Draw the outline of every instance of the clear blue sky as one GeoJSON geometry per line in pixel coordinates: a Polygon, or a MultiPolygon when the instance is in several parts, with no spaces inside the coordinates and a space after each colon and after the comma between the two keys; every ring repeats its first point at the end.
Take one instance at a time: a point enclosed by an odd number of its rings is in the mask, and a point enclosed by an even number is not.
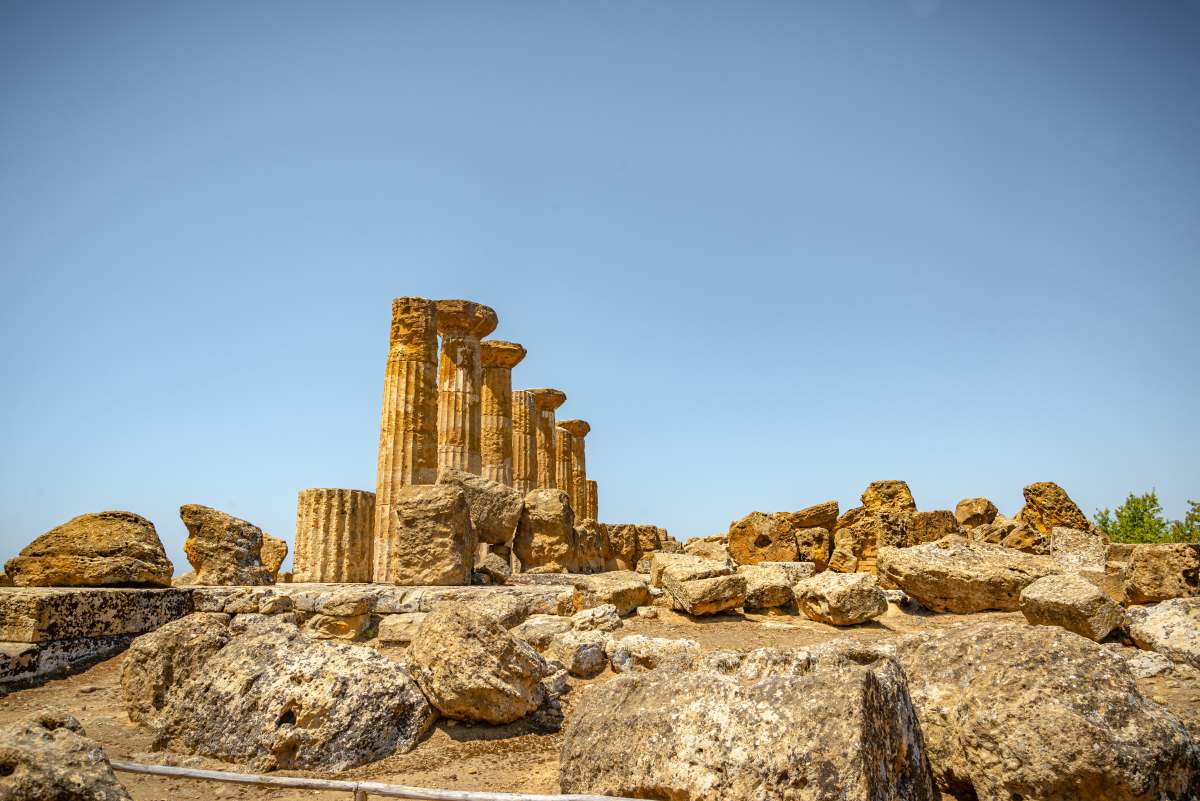
{"type": "Polygon", "coordinates": [[[871,479],[906,478],[922,508],[948,508],[964,496],[987,495],[1013,515],[1027,482],[1058,480],[1088,513],[1155,486],[1171,517],[1200,495],[1200,4],[1181,0],[1106,2],[802,2],[798,3],[0,2],[0,241],[3,385],[0,559],[58,523],[88,510],[127,509],[151,517],[182,573],[180,503],[209,503],[292,539],[296,491],[311,486],[373,487],[391,297],[465,297],[493,305],[501,319],[495,337],[523,342],[530,355],[515,371],[516,386],[560,386],[570,397],[560,414],[589,419],[588,472],[599,481],[603,519],[655,522],[681,538],[715,533],[749,511],[793,509],[834,497],[848,508],[871,479]]]}

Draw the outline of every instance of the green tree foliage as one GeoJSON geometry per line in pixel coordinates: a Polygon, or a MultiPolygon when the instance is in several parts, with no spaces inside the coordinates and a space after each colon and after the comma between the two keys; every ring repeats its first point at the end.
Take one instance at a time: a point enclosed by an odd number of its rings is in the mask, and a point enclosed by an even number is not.
{"type": "Polygon", "coordinates": [[[1163,517],[1161,505],[1155,491],[1151,491],[1141,495],[1129,494],[1125,502],[1115,510],[1103,509],[1096,512],[1096,523],[1114,542],[1135,543],[1191,542],[1200,542],[1200,502],[1189,500],[1189,510],[1183,521],[1169,521],[1163,517]]]}

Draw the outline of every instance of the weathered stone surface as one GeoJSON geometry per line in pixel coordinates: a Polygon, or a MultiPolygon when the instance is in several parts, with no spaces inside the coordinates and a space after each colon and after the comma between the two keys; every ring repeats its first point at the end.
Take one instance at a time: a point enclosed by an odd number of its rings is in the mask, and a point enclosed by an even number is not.
{"type": "Polygon", "coordinates": [[[793,589],[797,606],[809,619],[833,625],[843,626],[860,624],[887,612],[887,599],[873,576],[863,573],[841,573],[827,571],[797,583],[793,589]]]}
{"type": "Polygon", "coordinates": [[[974,622],[901,639],[894,648],[907,673],[911,695],[923,731],[930,762],[941,789],[959,798],[999,799],[1104,799],[1110,801],[1186,798],[1197,789],[1198,752],[1182,723],[1164,708],[1142,696],[1122,659],[1091,641],[1058,628],[974,622]]]}
{"type": "Polygon", "coordinates": [[[934,510],[930,511],[912,513],[907,522],[908,530],[907,544],[903,545],[896,543],[881,543],[885,545],[891,544],[903,547],[932,542],[951,535],[966,535],[956,519],[955,513],[948,510],[934,510]]]}
{"type": "Polygon", "coordinates": [[[1028,622],[1037,625],[1059,626],[1094,641],[1100,641],[1123,622],[1124,616],[1122,608],[1091,582],[1081,576],[1072,574],[1057,574],[1044,576],[1025,587],[1019,595],[1019,607],[1028,622]]]}
{"type": "Polygon", "coordinates": [[[954,513],[957,521],[961,526],[968,529],[993,523],[998,515],[998,510],[994,503],[987,498],[976,497],[961,500],[957,505],[954,513]]]}
{"type": "Polygon", "coordinates": [[[880,656],[866,664],[828,658],[764,676],[723,675],[710,669],[682,674],[665,670],[625,675],[587,689],[566,726],[560,758],[560,784],[562,791],[693,801],[768,801],[774,799],[932,801],[935,797],[921,736],[901,668],[890,658],[880,656]],[[646,745],[630,749],[629,742],[646,745]]]}
{"type": "Polygon", "coordinates": [[[647,524],[637,524],[635,527],[637,534],[640,554],[643,558],[650,553],[660,549],[665,531],[655,526],[647,524]]]}
{"type": "Polygon", "coordinates": [[[610,662],[613,671],[618,673],[637,672],[664,669],[672,673],[677,673],[692,670],[701,658],[701,650],[699,644],[691,639],[658,638],[641,635],[633,635],[614,641],[611,646],[610,662]]]}
{"type": "Polygon", "coordinates": [[[293,580],[297,582],[365,582],[371,580],[373,567],[373,549],[376,497],[374,493],[359,490],[332,488],[310,488],[298,493],[293,580]]]}
{"type": "Polygon", "coordinates": [[[537,614],[530,616],[525,620],[511,629],[509,633],[528,643],[540,652],[546,652],[554,636],[573,630],[572,619],[557,615],[537,614]]]}
{"type": "Polygon", "coordinates": [[[792,525],[796,528],[823,528],[830,532],[835,528],[839,513],[839,503],[835,500],[831,500],[808,507],[796,512],[790,513],[792,525]]]}
{"type": "Polygon", "coordinates": [[[498,545],[509,543],[514,536],[524,505],[524,499],[514,490],[498,482],[454,468],[443,468],[438,475],[438,484],[461,488],[465,494],[469,506],[471,523],[479,542],[498,545]]]}
{"type": "Polygon", "coordinates": [[[607,604],[614,606],[619,615],[627,615],[639,606],[648,604],[650,599],[649,590],[644,580],[636,573],[629,571],[611,571],[590,576],[575,577],[574,582],[573,605],[576,610],[582,610],[607,604]]]}
{"type": "Polygon", "coordinates": [[[122,663],[121,686],[126,710],[130,720],[152,726],[158,725],[169,691],[204,669],[205,662],[227,644],[233,635],[228,628],[229,616],[221,613],[198,612],[168,623],[153,632],[142,635],[133,641],[122,663]]]}
{"type": "Polygon", "coordinates": [[[577,546],[577,552],[576,557],[578,572],[591,573],[597,573],[605,570],[607,557],[611,549],[609,542],[607,526],[592,519],[579,520],[577,516],[575,530],[577,546]]]}
{"type": "Polygon", "coordinates": [[[410,613],[392,614],[382,616],[378,625],[377,638],[383,643],[405,645],[413,641],[428,613],[414,612],[410,613]]]}
{"type": "Polygon", "coordinates": [[[7,801],[130,801],[130,795],[115,777],[109,761],[100,745],[88,737],[79,722],[64,710],[44,708],[23,719],[0,727],[0,799],[7,801]]]}
{"type": "Polygon", "coordinates": [[[1174,662],[1184,663],[1200,669],[1200,598],[1187,598],[1163,601],[1152,606],[1137,606],[1128,608],[1127,631],[1139,648],[1160,653],[1174,662]]]}
{"type": "Polygon", "coordinates": [[[495,311],[484,305],[469,300],[435,300],[437,330],[443,340],[438,365],[438,469],[454,468],[478,475],[481,471],[482,411],[481,406],[482,369],[480,339],[494,331],[498,321],[495,311]]]}
{"type": "Polygon", "coordinates": [[[792,578],[801,571],[789,571],[781,565],[809,565],[811,569],[812,563],[786,562],[782,563],[762,563],[755,565],[740,565],[736,572],[745,578],[747,587],[743,607],[748,610],[755,609],[765,609],[789,606],[793,604],[794,598],[792,587],[799,579],[792,578]]]}
{"type": "Polygon", "coordinates": [[[829,561],[828,569],[847,573],[859,571],[874,573],[878,547],[889,545],[903,547],[909,544],[908,522],[911,515],[884,511],[874,511],[863,506],[849,509],[838,519],[833,536],[834,549],[829,561]]]}
{"type": "Polygon", "coordinates": [[[556,388],[534,388],[526,391],[532,394],[537,411],[536,428],[537,489],[558,489],[555,448],[556,410],[567,400],[566,394],[556,388]]]}
{"type": "Polygon", "coordinates": [[[747,581],[743,575],[733,573],[728,565],[712,562],[703,562],[695,564],[677,564],[669,566],[663,571],[661,579],[663,588],[671,597],[676,608],[694,615],[711,615],[730,609],[741,607],[745,601],[747,592],[747,581]]]}
{"type": "Polygon", "coordinates": [[[317,613],[305,620],[302,627],[305,634],[314,639],[323,640],[341,640],[350,641],[361,639],[369,627],[371,622],[370,615],[365,613],[346,615],[340,615],[317,613]]]}
{"type": "Polygon", "coordinates": [[[0,691],[10,691],[40,684],[49,679],[77,672],[118,654],[128,648],[133,636],[126,633],[93,637],[76,637],[40,642],[22,642],[0,641],[0,691]]]}
{"type": "Polygon", "coordinates": [[[931,543],[909,548],[882,548],[879,553],[879,570],[881,575],[929,608],[937,611],[963,613],[977,612],[991,609],[1013,611],[1018,610],[1021,591],[1035,580],[1059,571],[1058,565],[1051,559],[982,543],[964,543],[952,544],[931,543]]]}
{"type": "Polygon", "coordinates": [[[562,664],[571,676],[582,678],[593,678],[607,668],[608,658],[606,653],[611,636],[599,630],[587,630],[583,631],[572,629],[553,636],[546,651],[548,657],[562,664]]]}
{"type": "Polygon", "coordinates": [[[595,607],[582,610],[571,616],[571,627],[577,631],[589,631],[593,630],[611,632],[623,627],[617,607],[612,604],[605,603],[595,607]]]}
{"type": "MultiPolygon", "coordinates": [[[[560,488],[567,490],[571,498],[572,507],[578,519],[594,519],[595,515],[589,508],[586,469],[586,452],[585,439],[592,427],[586,421],[578,419],[557,420],[557,428],[564,430],[570,435],[565,444],[569,447],[566,462],[571,476],[568,487],[560,484],[560,488]]],[[[560,468],[563,463],[562,457],[558,457],[560,468]]]]}
{"type": "Polygon", "coordinates": [[[572,509],[575,509],[576,494],[574,484],[574,475],[572,467],[572,452],[574,445],[574,437],[570,432],[557,425],[554,432],[555,442],[555,464],[556,488],[566,492],[571,501],[572,509]]]}
{"type": "Polygon", "coordinates": [[[188,536],[184,544],[184,551],[195,572],[194,585],[265,585],[273,582],[270,570],[261,561],[262,532],[257,526],[216,509],[196,504],[187,504],[180,508],[180,516],[188,530],[188,536]]]}
{"type": "Polygon", "coordinates": [[[189,591],[180,589],[118,588],[13,588],[0,588],[0,641],[34,643],[77,638],[89,638],[143,633],[192,612],[192,600],[189,591]]]}
{"type": "Polygon", "coordinates": [[[342,770],[412,748],[434,718],[434,713],[417,686],[401,666],[366,648],[310,639],[293,625],[266,622],[235,637],[205,661],[202,668],[168,690],[154,746],[244,763],[257,770],[287,769],[342,770]]]}
{"type": "Polygon", "coordinates": [[[689,540],[684,546],[684,553],[708,560],[722,562],[728,562],[732,560],[726,544],[725,535],[719,535],[715,537],[689,540]]]}
{"type": "Polygon", "coordinates": [[[39,536],[5,565],[5,572],[14,586],[170,586],[173,569],[153,524],[147,519],[129,512],[112,511],[80,515],[39,536]]]}
{"type": "Polygon", "coordinates": [[[586,516],[593,519],[599,519],[598,500],[598,483],[594,480],[588,479],[586,482],[586,491],[587,501],[586,516]]]}
{"type": "MultiPolygon", "coordinates": [[[[662,588],[662,573],[667,567],[677,564],[699,564],[709,560],[705,560],[698,556],[686,553],[680,554],[660,552],[651,553],[649,573],[651,587],[662,588]]],[[[717,564],[727,564],[723,559],[717,564]]]]}
{"type": "Polygon", "coordinates": [[[536,568],[552,571],[566,571],[571,564],[575,540],[574,533],[574,516],[567,493],[556,489],[538,489],[526,495],[513,544],[513,551],[526,571],[536,568]]]}
{"type": "Polygon", "coordinates": [[[374,551],[374,581],[402,585],[462,585],[470,582],[476,542],[466,495],[460,487],[449,485],[401,486],[392,495],[392,514],[396,517],[385,537],[376,536],[374,551]]]}
{"type": "Polygon", "coordinates": [[[507,582],[511,575],[511,569],[507,561],[494,553],[489,553],[484,559],[475,565],[475,570],[484,574],[490,579],[492,584],[503,584],[507,582]]]}
{"type": "Polygon", "coordinates": [[[1023,491],[1026,503],[1018,513],[1017,517],[1018,521],[1044,534],[1050,534],[1053,528],[1057,526],[1081,530],[1087,530],[1091,528],[1090,522],[1062,487],[1052,482],[1038,482],[1025,487],[1023,491]]]}
{"type": "Polygon", "coordinates": [[[1007,536],[1019,526],[1016,520],[998,518],[991,523],[983,524],[968,530],[967,535],[970,541],[982,542],[1000,545],[1007,536]]]}
{"type": "Polygon", "coordinates": [[[753,512],[743,518],[732,523],[728,532],[726,545],[733,560],[739,564],[755,564],[765,561],[794,561],[800,558],[793,526],[789,517],[784,514],[768,514],[760,512],[753,512]]]}
{"type": "Polygon", "coordinates": [[[1049,553],[1049,536],[1035,528],[1025,525],[1018,525],[1009,532],[1001,541],[1001,545],[1008,548],[1030,554],[1045,555],[1049,553]]]}
{"type": "Polygon", "coordinates": [[[642,555],[639,544],[637,526],[633,524],[621,523],[608,523],[607,528],[612,559],[612,563],[609,569],[624,570],[634,570],[642,555]]]}
{"type": "Polygon", "coordinates": [[[512,418],[512,458],[513,488],[523,497],[533,490],[537,488],[538,464],[537,435],[539,414],[534,393],[527,390],[513,391],[511,398],[512,418]]]}
{"type": "MultiPolygon", "coordinates": [[[[513,444],[512,369],[523,360],[527,353],[525,348],[517,343],[494,340],[480,341],[480,354],[482,370],[482,383],[480,395],[481,421],[481,468],[483,477],[509,487],[513,487],[513,444]]],[[[520,489],[517,496],[521,497],[534,487],[520,489]]]]}
{"type": "Polygon", "coordinates": [[[284,540],[263,532],[263,540],[260,552],[260,558],[264,565],[270,573],[272,582],[278,580],[279,571],[288,553],[288,543],[284,540]]]}
{"type": "Polygon", "coordinates": [[[1048,553],[1061,567],[1064,572],[1094,571],[1098,576],[1105,573],[1109,540],[1103,533],[1098,531],[1085,531],[1055,526],[1050,533],[1048,553]]]}
{"type": "Polygon", "coordinates": [[[863,492],[861,498],[862,506],[870,512],[888,512],[902,515],[915,512],[917,508],[910,490],[906,482],[898,480],[873,481],[863,492]]]}
{"type": "Polygon", "coordinates": [[[1175,598],[1200,595],[1200,544],[1171,543],[1164,544],[1112,545],[1108,551],[1108,561],[1115,581],[1119,583],[1124,594],[1123,603],[1142,604],[1175,598]]]}
{"type": "Polygon", "coordinates": [[[500,724],[512,722],[537,709],[544,699],[541,679],[553,673],[534,648],[505,629],[493,618],[478,613],[465,603],[441,605],[428,616],[409,648],[410,670],[428,699],[444,715],[453,719],[500,724]]]}

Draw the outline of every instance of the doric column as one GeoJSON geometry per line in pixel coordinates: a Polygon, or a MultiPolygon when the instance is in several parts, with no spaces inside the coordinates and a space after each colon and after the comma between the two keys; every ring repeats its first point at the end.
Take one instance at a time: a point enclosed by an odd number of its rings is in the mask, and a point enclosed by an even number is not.
{"type": "Polygon", "coordinates": [[[481,476],[513,487],[513,447],[512,370],[526,355],[526,350],[517,343],[492,340],[480,342],[482,371],[481,410],[481,476]]]}
{"type": "Polygon", "coordinates": [[[520,390],[512,392],[512,459],[513,487],[524,496],[537,487],[537,428],[538,414],[534,392],[527,390],[520,390]]]}
{"type": "Polygon", "coordinates": [[[599,520],[598,507],[598,486],[596,481],[592,480],[586,480],[587,496],[587,516],[592,519],[599,520]]]}
{"type": "Polygon", "coordinates": [[[577,521],[589,518],[588,514],[585,451],[585,438],[590,431],[590,424],[583,420],[571,419],[557,422],[558,428],[564,429],[570,433],[570,458],[571,486],[568,490],[577,521]]]}
{"type": "Polygon", "coordinates": [[[548,388],[539,388],[527,390],[533,394],[538,414],[536,423],[537,489],[557,489],[555,462],[555,410],[566,401],[566,394],[559,390],[548,388]]]}
{"type": "Polygon", "coordinates": [[[439,468],[451,467],[478,475],[481,471],[481,397],[482,369],[480,357],[480,338],[493,332],[498,322],[495,311],[481,304],[463,300],[436,300],[437,330],[442,337],[442,348],[438,366],[437,463],[439,468]]]}
{"type": "MultiPolygon", "coordinates": [[[[578,508],[575,504],[574,477],[572,453],[574,449],[574,436],[570,431],[556,424],[555,433],[555,478],[558,489],[566,493],[573,511],[578,508]]],[[[581,515],[582,510],[575,512],[576,516],[581,515]]]]}
{"type": "Polygon", "coordinates": [[[361,490],[315,488],[301,491],[298,496],[294,562],[294,582],[370,582],[372,575],[372,549],[375,494],[361,490]]]}
{"type": "Polygon", "coordinates": [[[413,296],[393,299],[389,354],[386,366],[375,503],[373,537],[384,543],[390,525],[391,499],[401,486],[435,483],[437,475],[437,417],[438,393],[436,379],[438,351],[437,343],[436,310],[433,301],[413,296]]]}

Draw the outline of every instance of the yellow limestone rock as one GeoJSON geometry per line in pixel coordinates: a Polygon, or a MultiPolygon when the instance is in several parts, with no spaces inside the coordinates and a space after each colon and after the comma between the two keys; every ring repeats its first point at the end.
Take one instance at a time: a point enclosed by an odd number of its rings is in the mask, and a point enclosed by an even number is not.
{"type": "Polygon", "coordinates": [[[555,432],[555,467],[557,488],[565,492],[569,498],[573,510],[575,510],[574,474],[572,468],[572,452],[574,448],[574,436],[566,429],[556,425],[555,432]]]}
{"type": "Polygon", "coordinates": [[[534,397],[538,415],[536,422],[536,448],[537,460],[536,489],[554,489],[559,488],[556,477],[555,436],[555,410],[565,403],[567,397],[565,393],[559,390],[550,388],[536,388],[528,390],[534,397]]]}
{"type": "Polygon", "coordinates": [[[485,305],[465,300],[435,300],[437,330],[443,339],[438,368],[438,405],[437,422],[438,466],[459,469],[477,475],[481,474],[481,446],[482,424],[481,401],[482,372],[480,339],[494,331],[498,321],[495,311],[485,305]]]}
{"type": "Polygon", "coordinates": [[[537,427],[539,416],[534,393],[528,390],[519,390],[512,393],[511,402],[512,424],[512,487],[523,496],[537,487],[537,427]]]}
{"type": "Polygon", "coordinates": [[[173,569],[154,526],[149,520],[130,512],[112,511],[78,516],[38,537],[6,564],[6,573],[16,586],[90,586],[123,585],[170,586],[173,569]]]}
{"type": "Polygon", "coordinates": [[[514,452],[513,445],[513,397],[511,377],[513,368],[525,358],[527,351],[520,344],[495,340],[485,340],[480,343],[482,371],[481,406],[481,470],[482,477],[513,487],[514,452]]]}
{"type": "Polygon", "coordinates": [[[433,302],[424,298],[400,297],[393,300],[389,353],[386,367],[374,515],[373,536],[386,539],[393,524],[391,509],[394,495],[404,486],[430,484],[436,480],[438,463],[437,434],[438,394],[437,383],[437,362],[438,358],[436,308],[433,302]]]}
{"type": "Polygon", "coordinates": [[[588,493],[586,473],[585,438],[591,430],[590,424],[583,420],[570,419],[557,422],[558,428],[568,431],[571,436],[570,444],[569,463],[571,476],[570,487],[563,487],[571,497],[572,506],[578,519],[595,519],[589,512],[587,497],[588,493]]]}
{"type": "Polygon", "coordinates": [[[370,582],[372,577],[375,493],[359,490],[331,488],[314,488],[301,491],[298,496],[293,582],[370,582]]]}
{"type": "Polygon", "coordinates": [[[598,508],[598,486],[596,481],[592,480],[586,480],[586,496],[587,500],[586,515],[587,518],[597,520],[599,519],[598,508]]]}
{"type": "Polygon", "coordinates": [[[260,555],[261,560],[271,573],[273,581],[277,581],[280,568],[288,553],[288,546],[286,541],[268,534],[264,532],[260,555]]]}
{"type": "Polygon", "coordinates": [[[1025,487],[1023,493],[1027,504],[1018,513],[1017,518],[1020,522],[1044,534],[1049,534],[1054,527],[1064,527],[1084,531],[1091,530],[1091,524],[1076,504],[1060,486],[1052,482],[1038,482],[1025,487]]]}

